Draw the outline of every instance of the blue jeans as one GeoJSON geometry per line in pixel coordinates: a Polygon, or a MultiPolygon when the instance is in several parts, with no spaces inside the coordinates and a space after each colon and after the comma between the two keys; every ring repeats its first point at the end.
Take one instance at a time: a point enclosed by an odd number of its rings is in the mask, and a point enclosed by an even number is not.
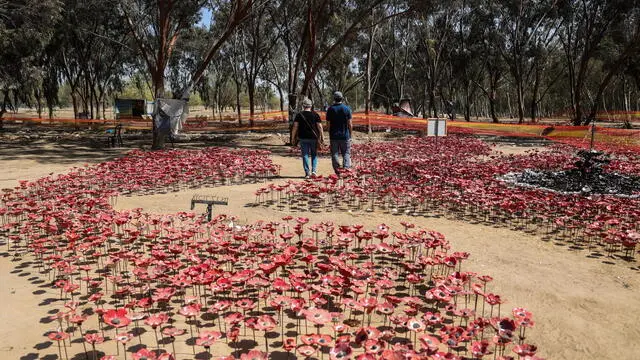
{"type": "Polygon", "coordinates": [[[342,167],[346,169],[351,168],[351,161],[350,157],[351,153],[351,140],[340,140],[330,139],[330,146],[332,161],[332,166],[337,175],[340,167],[339,156],[342,155],[342,167]]]}
{"type": "Polygon", "coordinates": [[[311,165],[312,169],[311,172],[315,173],[317,170],[317,165],[318,161],[317,158],[317,140],[313,139],[300,139],[300,146],[302,153],[302,157],[303,167],[306,176],[310,176],[309,165],[309,157],[311,157],[311,165]]]}

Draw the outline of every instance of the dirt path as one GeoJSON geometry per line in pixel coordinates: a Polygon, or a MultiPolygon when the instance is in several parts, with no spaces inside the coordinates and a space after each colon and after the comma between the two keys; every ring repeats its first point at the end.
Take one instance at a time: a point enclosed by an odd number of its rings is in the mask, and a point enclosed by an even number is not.
{"type": "MultiPolygon", "coordinates": [[[[571,251],[552,242],[545,242],[536,237],[504,228],[470,224],[443,218],[418,218],[376,213],[317,212],[295,213],[309,217],[315,222],[330,220],[337,224],[362,224],[372,226],[382,223],[397,227],[402,219],[441,232],[451,241],[454,249],[472,253],[465,270],[491,275],[494,279],[492,290],[507,299],[506,310],[519,305],[533,311],[536,326],[528,334],[528,341],[539,346],[539,356],[550,359],[637,359],[640,352],[640,324],[637,320],[640,313],[640,272],[636,263],[609,263],[603,260],[586,258],[586,253],[571,251]]],[[[53,306],[48,299],[57,297],[48,287],[40,288],[43,283],[28,266],[28,257],[13,262],[5,253],[0,259],[0,304],[0,359],[57,359],[57,348],[42,335],[54,326],[47,319],[47,312],[62,305],[53,306]]],[[[148,212],[165,213],[189,210],[189,202],[194,194],[229,196],[231,205],[214,209],[216,213],[235,214],[241,222],[252,222],[259,219],[278,220],[288,212],[272,208],[251,206],[255,199],[254,191],[265,184],[258,183],[229,187],[208,188],[151,196],[120,197],[115,206],[119,209],[142,208],[148,212]]],[[[5,170],[0,177],[0,187],[17,186],[16,179],[34,179],[52,172],[59,172],[73,166],[80,166],[87,162],[99,161],[117,155],[116,153],[92,153],[86,149],[65,148],[74,156],[61,156],[58,161],[40,160],[49,155],[44,147],[41,153],[16,149],[10,159],[0,157],[0,166],[5,170]]],[[[282,180],[291,179],[298,180],[303,173],[299,158],[276,155],[273,160],[282,166],[282,180]]],[[[320,161],[320,173],[325,175],[331,172],[329,159],[323,157],[320,161]]],[[[517,153],[528,148],[500,147],[507,153],[517,153]]]]}

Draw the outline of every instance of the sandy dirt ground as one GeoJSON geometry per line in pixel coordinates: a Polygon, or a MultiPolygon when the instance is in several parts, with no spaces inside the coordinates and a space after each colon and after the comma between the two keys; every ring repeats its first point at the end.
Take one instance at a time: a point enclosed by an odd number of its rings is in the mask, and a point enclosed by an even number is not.
{"type": "MultiPolygon", "coordinates": [[[[494,278],[491,290],[508,300],[505,308],[524,307],[533,312],[536,325],[528,334],[528,341],[539,346],[539,356],[550,359],[638,359],[640,352],[640,270],[637,263],[629,263],[618,260],[589,258],[587,252],[576,252],[552,241],[542,241],[539,236],[526,234],[505,228],[466,223],[445,218],[429,217],[413,218],[382,213],[328,212],[317,211],[293,214],[310,217],[314,223],[329,220],[337,224],[363,224],[370,227],[383,223],[399,229],[402,219],[444,233],[455,250],[471,252],[471,256],[463,270],[490,275],[494,278]]],[[[28,257],[15,258],[4,252],[0,260],[0,359],[57,359],[58,348],[43,335],[54,329],[48,318],[52,311],[62,306],[55,293],[30,265],[28,257]]],[[[98,150],[71,145],[38,143],[24,146],[0,146],[0,188],[17,186],[19,180],[33,180],[51,173],[63,172],[71,167],[98,162],[117,156],[126,150],[98,150]]],[[[119,197],[115,207],[119,209],[143,208],[147,212],[170,213],[189,210],[189,201],[195,194],[229,196],[229,206],[215,208],[214,212],[236,215],[241,222],[253,222],[259,219],[278,220],[289,212],[270,207],[254,206],[254,191],[265,183],[257,183],[226,187],[208,188],[148,196],[119,197]]],[[[302,166],[298,157],[287,156],[288,150],[271,139],[263,137],[241,145],[270,148],[274,151],[273,160],[282,166],[281,178],[273,181],[301,180],[302,166]]],[[[522,153],[530,148],[501,145],[496,149],[508,154],[522,153]]],[[[75,344],[69,352],[69,358],[84,359],[81,345],[75,344]]],[[[330,160],[324,157],[320,161],[320,174],[331,174],[330,160]]],[[[186,349],[178,355],[180,359],[194,358],[186,349]]]]}

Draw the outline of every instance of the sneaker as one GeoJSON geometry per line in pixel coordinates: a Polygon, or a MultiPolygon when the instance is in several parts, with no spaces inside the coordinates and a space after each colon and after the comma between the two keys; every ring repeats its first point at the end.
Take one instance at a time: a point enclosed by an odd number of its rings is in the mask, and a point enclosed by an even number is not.
{"type": "Polygon", "coordinates": [[[314,177],[318,176],[316,175],[318,174],[314,171],[315,172],[312,172],[311,176],[314,177]]]}

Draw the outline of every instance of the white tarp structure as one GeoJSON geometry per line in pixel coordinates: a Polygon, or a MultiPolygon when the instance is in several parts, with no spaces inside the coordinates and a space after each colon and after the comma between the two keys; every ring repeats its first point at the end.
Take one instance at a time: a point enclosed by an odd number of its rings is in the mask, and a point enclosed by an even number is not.
{"type": "Polygon", "coordinates": [[[163,146],[165,136],[169,135],[173,136],[178,134],[187,118],[189,112],[188,101],[179,99],[156,99],[156,104],[153,116],[156,128],[158,132],[160,142],[163,146]]]}

